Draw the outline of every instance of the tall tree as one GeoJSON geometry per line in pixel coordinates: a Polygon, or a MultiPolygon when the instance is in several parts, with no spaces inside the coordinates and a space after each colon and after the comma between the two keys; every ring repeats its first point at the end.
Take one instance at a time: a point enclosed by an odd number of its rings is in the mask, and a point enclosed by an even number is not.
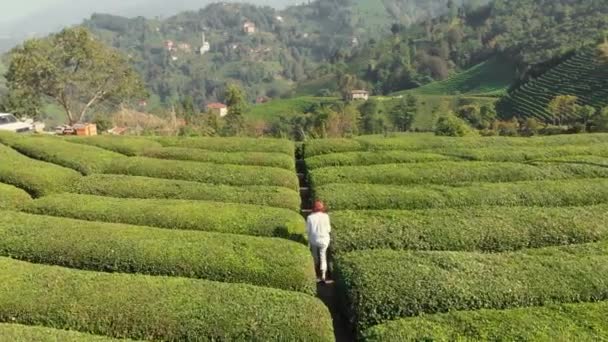
{"type": "Polygon", "coordinates": [[[235,135],[237,136],[242,134],[245,125],[244,114],[246,110],[246,104],[245,95],[242,89],[236,85],[232,84],[228,86],[226,93],[226,103],[228,107],[228,112],[226,119],[225,133],[228,135],[235,135]]]}
{"type": "Polygon", "coordinates": [[[398,105],[397,105],[391,110],[390,115],[397,130],[400,131],[406,131],[410,130],[415,118],[418,109],[418,105],[417,98],[410,94],[405,99],[401,99],[398,105]]]}
{"type": "Polygon", "coordinates": [[[554,124],[561,125],[562,121],[574,118],[576,118],[578,107],[577,103],[578,99],[576,96],[568,95],[561,95],[554,98],[548,105],[548,111],[553,114],[554,124]]]}
{"type": "Polygon", "coordinates": [[[6,78],[10,92],[20,92],[29,96],[32,100],[49,99],[60,105],[64,110],[70,124],[82,121],[93,107],[103,104],[111,104],[116,105],[146,95],[145,89],[140,78],[127,61],[118,51],[107,47],[97,40],[85,28],[68,28],[46,39],[33,39],[25,42],[22,47],[15,48],[11,53],[11,61],[6,78]]]}

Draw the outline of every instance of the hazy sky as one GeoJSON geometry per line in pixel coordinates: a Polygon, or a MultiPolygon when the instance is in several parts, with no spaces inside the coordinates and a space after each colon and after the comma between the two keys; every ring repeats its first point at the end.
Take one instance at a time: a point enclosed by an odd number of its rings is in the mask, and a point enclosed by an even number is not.
{"type": "Polygon", "coordinates": [[[14,19],[19,19],[39,11],[68,2],[68,0],[0,0],[0,21],[8,21],[14,19]]]}

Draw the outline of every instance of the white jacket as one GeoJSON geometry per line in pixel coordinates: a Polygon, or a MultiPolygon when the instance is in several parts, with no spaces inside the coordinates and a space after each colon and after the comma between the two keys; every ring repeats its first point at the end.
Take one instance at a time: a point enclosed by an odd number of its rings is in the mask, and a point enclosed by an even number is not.
{"type": "Polygon", "coordinates": [[[307,232],[308,238],[310,243],[316,245],[329,245],[330,241],[330,236],[331,228],[329,215],[325,213],[319,212],[318,213],[314,213],[308,216],[307,221],[307,232]]]}

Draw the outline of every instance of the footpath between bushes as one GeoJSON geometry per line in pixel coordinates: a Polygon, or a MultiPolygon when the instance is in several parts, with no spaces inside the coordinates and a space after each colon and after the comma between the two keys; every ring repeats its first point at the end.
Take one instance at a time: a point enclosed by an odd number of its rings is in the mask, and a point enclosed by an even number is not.
{"type": "MultiPolygon", "coordinates": [[[[348,323],[348,319],[344,317],[340,309],[339,297],[337,293],[336,285],[331,273],[332,266],[331,253],[328,253],[328,263],[330,271],[327,277],[331,280],[324,284],[317,284],[317,295],[328,308],[332,316],[335,339],[338,342],[350,342],[355,340],[351,327],[348,323]]],[[[306,218],[312,211],[313,199],[307,176],[305,161],[296,155],[296,170],[300,185],[301,205],[301,214],[306,218]]]]}

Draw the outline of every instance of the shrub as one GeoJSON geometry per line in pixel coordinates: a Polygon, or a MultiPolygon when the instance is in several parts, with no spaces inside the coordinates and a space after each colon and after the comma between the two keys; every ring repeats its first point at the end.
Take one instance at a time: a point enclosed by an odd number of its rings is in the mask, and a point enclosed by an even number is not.
{"type": "Polygon", "coordinates": [[[314,283],[314,267],[308,249],[303,245],[286,240],[226,234],[185,231],[170,231],[162,229],[85,221],[0,211],[3,219],[0,223],[0,254],[27,261],[89,270],[188,277],[235,283],[243,283],[305,292],[313,295],[317,292],[314,283]]]}
{"type": "Polygon", "coordinates": [[[11,209],[16,208],[30,201],[31,201],[31,197],[24,191],[20,189],[10,185],[0,183],[0,209],[11,209]]]}
{"type": "Polygon", "coordinates": [[[281,153],[294,157],[295,149],[293,142],[281,139],[253,138],[243,138],[239,137],[223,138],[206,137],[186,138],[161,137],[155,139],[164,146],[169,147],[176,147],[195,148],[223,152],[258,152],[281,153]]]}
{"type": "Polygon", "coordinates": [[[361,251],[339,255],[334,263],[341,293],[346,296],[346,310],[353,318],[360,332],[374,325],[398,318],[460,310],[495,309],[536,306],[567,302],[608,300],[608,284],[605,279],[608,269],[608,242],[566,247],[555,247],[500,254],[492,254],[453,252],[412,252],[385,250],[361,251]]]}
{"type": "Polygon", "coordinates": [[[27,157],[4,145],[0,145],[0,182],[13,185],[24,190],[33,196],[37,197],[52,193],[65,192],[81,177],[79,173],[73,170],[48,163],[38,161],[27,157]]]}
{"type": "Polygon", "coordinates": [[[71,342],[116,342],[121,341],[112,338],[92,335],[70,331],[31,326],[27,326],[16,324],[8,324],[0,323],[0,340],[15,342],[30,342],[35,341],[42,342],[46,341],[50,342],[54,341],[71,342]]]}
{"type": "Polygon", "coordinates": [[[608,240],[608,228],[605,224],[608,220],[608,204],[597,206],[554,208],[526,207],[487,207],[406,211],[385,210],[381,211],[340,211],[332,213],[332,249],[337,253],[369,249],[424,250],[475,251],[494,252],[511,251],[526,248],[534,248],[558,245],[594,242],[600,240],[608,240]]]}
{"type": "Polygon", "coordinates": [[[27,156],[36,159],[67,167],[78,171],[83,174],[99,173],[104,171],[111,162],[120,159],[127,159],[123,155],[96,147],[79,144],[71,143],[57,137],[39,136],[24,136],[11,133],[0,133],[0,143],[8,145],[27,156]]]}
{"type": "Polygon", "coordinates": [[[434,132],[437,136],[461,137],[475,135],[474,130],[470,127],[466,121],[462,119],[451,113],[439,117],[435,125],[434,132]]]}
{"type": "Polygon", "coordinates": [[[143,156],[154,158],[174,160],[184,160],[222,164],[246,165],[257,166],[275,167],[293,171],[295,170],[294,157],[280,153],[256,152],[220,152],[210,151],[192,148],[168,147],[164,148],[153,148],[143,150],[141,154],[143,156]]]}
{"type": "Polygon", "coordinates": [[[377,341],[387,342],[416,341],[566,341],[598,341],[608,339],[608,322],[605,317],[608,313],[608,301],[597,303],[587,303],[552,305],[541,307],[501,310],[487,310],[456,312],[396,320],[388,323],[373,327],[365,332],[363,340],[368,342],[377,341]]]}
{"type": "Polygon", "coordinates": [[[460,158],[468,160],[500,162],[520,162],[551,159],[561,157],[566,158],[562,161],[568,161],[567,157],[578,158],[581,156],[593,156],[608,157],[608,144],[597,144],[595,145],[582,145],[546,147],[511,147],[491,148],[469,149],[455,149],[435,150],[436,153],[456,158],[460,158]]]}
{"type": "Polygon", "coordinates": [[[75,270],[51,266],[36,265],[0,257],[0,269],[8,271],[0,273],[0,321],[10,320],[19,324],[44,325],[54,328],[76,330],[119,338],[130,338],[140,340],[185,341],[229,341],[233,340],[264,341],[278,340],[289,341],[333,341],[331,317],[325,305],[318,299],[307,294],[242,284],[232,284],[183,278],[101,273],[75,270]]]}
{"type": "Polygon", "coordinates": [[[317,169],[310,172],[311,183],[315,186],[336,183],[391,184],[397,185],[430,184],[449,185],[468,182],[507,182],[536,180],[608,177],[608,169],[604,167],[574,163],[540,163],[535,165],[512,163],[472,162],[465,163],[459,162],[439,162],[435,163],[428,163],[410,164],[405,167],[401,164],[391,164],[368,166],[349,166],[317,169]]]}
{"type": "Polygon", "coordinates": [[[430,162],[456,160],[459,158],[442,155],[435,153],[401,151],[397,151],[356,152],[350,152],[320,155],[306,159],[306,165],[308,169],[316,169],[325,167],[348,166],[359,166],[398,163],[411,163],[430,162]]]}
{"type": "Polygon", "coordinates": [[[312,140],[305,143],[304,148],[304,156],[308,158],[313,156],[334,153],[339,153],[357,151],[361,151],[365,150],[365,146],[361,143],[355,140],[351,139],[322,139],[318,140],[312,140]]]}
{"type": "Polygon", "coordinates": [[[265,186],[235,186],[217,185],[194,182],[133,176],[115,175],[92,175],[87,177],[83,177],[78,183],[74,184],[70,192],[85,194],[124,198],[157,199],[175,199],[196,200],[250,204],[283,208],[299,211],[301,204],[300,194],[293,190],[281,187],[265,186]]]}
{"type": "Polygon", "coordinates": [[[315,189],[315,196],[324,201],[331,210],[363,209],[418,209],[441,208],[459,208],[484,205],[509,206],[578,206],[608,203],[608,179],[579,179],[581,180],[539,181],[534,181],[510,183],[476,183],[461,187],[437,186],[417,186],[413,187],[359,184],[330,184],[315,189]]]}
{"type": "Polygon", "coordinates": [[[230,165],[223,165],[186,161],[176,161],[137,157],[122,158],[112,163],[105,169],[105,173],[168,179],[173,179],[215,184],[233,185],[237,186],[246,185],[258,185],[279,186],[296,190],[300,187],[295,173],[283,169],[263,167],[230,165]]]}
{"type": "Polygon", "coordinates": [[[299,241],[303,241],[304,223],[302,217],[297,213],[291,210],[240,204],[195,201],[143,199],[124,199],[86,195],[65,194],[47,196],[28,203],[22,208],[27,212],[44,215],[66,217],[85,220],[129,224],[174,229],[195,230],[239,234],[259,236],[292,238],[299,241]]]}
{"type": "Polygon", "coordinates": [[[91,137],[72,137],[66,138],[69,142],[94,146],[119,153],[129,156],[139,156],[145,149],[162,148],[160,143],[148,139],[136,137],[102,136],[95,136],[91,137]]]}

